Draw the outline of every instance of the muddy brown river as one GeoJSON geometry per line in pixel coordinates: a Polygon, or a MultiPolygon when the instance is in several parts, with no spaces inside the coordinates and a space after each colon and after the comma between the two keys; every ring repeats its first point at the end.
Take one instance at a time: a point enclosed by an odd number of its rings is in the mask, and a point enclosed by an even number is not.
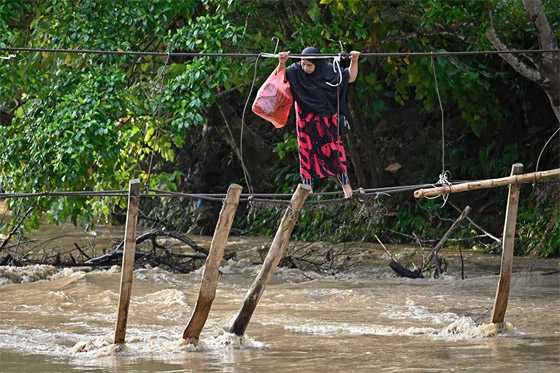
{"type": "MultiPolygon", "coordinates": [[[[270,243],[270,239],[230,237],[227,250],[239,253],[236,260],[223,261],[216,297],[198,345],[186,343],[181,337],[195,305],[201,280],[201,270],[188,274],[177,274],[155,267],[135,270],[125,345],[113,345],[121,269],[55,268],[50,266],[0,267],[0,371],[5,373],[86,371],[91,372],[328,372],[438,372],[443,371],[502,372],[548,372],[560,370],[560,280],[558,259],[540,260],[516,257],[505,323],[499,328],[489,322],[500,270],[500,257],[465,249],[465,279],[461,279],[460,260],[455,249],[440,252],[451,264],[441,279],[409,279],[396,277],[388,266],[390,259],[379,245],[359,244],[360,265],[341,271],[305,271],[280,267],[265,290],[244,336],[240,338],[227,332],[260,268],[257,253],[270,243]]],[[[44,241],[63,248],[77,242],[84,248],[101,248],[123,237],[118,229],[103,228],[92,234],[64,226],[44,228],[33,237],[44,241]]],[[[404,247],[391,247],[392,252],[404,255],[411,250],[404,247]]],[[[208,246],[209,237],[190,236],[195,241],[208,246]]]]}

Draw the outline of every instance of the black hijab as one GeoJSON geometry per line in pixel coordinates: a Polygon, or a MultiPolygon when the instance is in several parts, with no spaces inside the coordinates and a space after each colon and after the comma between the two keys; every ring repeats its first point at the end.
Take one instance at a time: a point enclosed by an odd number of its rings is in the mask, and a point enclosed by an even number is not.
{"type": "MultiPolygon", "coordinates": [[[[341,69],[342,73],[342,81],[338,87],[336,85],[340,80],[340,74],[338,70],[334,71],[333,65],[323,58],[315,59],[308,60],[315,65],[314,73],[308,74],[301,68],[301,61],[292,64],[286,70],[287,79],[289,80],[294,98],[305,115],[310,113],[321,116],[331,116],[337,113],[338,102],[337,97],[337,89],[340,105],[340,111],[343,115],[347,115],[347,98],[349,75],[348,68],[341,69]]],[[[302,52],[303,55],[310,54],[320,54],[319,49],[312,47],[307,47],[302,52]]]]}

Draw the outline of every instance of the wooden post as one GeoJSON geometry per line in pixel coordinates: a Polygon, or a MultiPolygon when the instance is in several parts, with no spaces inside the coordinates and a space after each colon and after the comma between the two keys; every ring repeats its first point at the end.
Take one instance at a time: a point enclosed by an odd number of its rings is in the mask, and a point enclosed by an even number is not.
{"type": "Polygon", "coordinates": [[[236,184],[231,184],[228,189],[227,195],[220,213],[203,273],[201,285],[197,302],[194,311],[188,324],[183,334],[183,339],[198,339],[208,317],[212,303],[215,297],[219,272],[219,268],[230,231],[235,215],[242,191],[242,187],[236,184]]]}
{"type": "MultiPolygon", "coordinates": [[[[503,323],[505,314],[507,307],[512,271],[513,261],[514,243],[520,188],[520,183],[510,184],[504,225],[502,249],[501,271],[491,318],[491,323],[503,323]]],[[[512,166],[511,176],[523,173],[523,166],[520,162],[512,166]]]]}
{"type": "Polygon", "coordinates": [[[291,198],[290,205],[286,210],[283,216],[266,258],[260,271],[246,295],[244,303],[230,329],[230,332],[240,336],[244,334],[253,313],[263,293],[266,286],[269,282],[273,273],[284,254],[293,229],[300,214],[300,211],[306,200],[311,190],[310,185],[299,184],[296,191],[291,198]]]}
{"type": "Polygon", "coordinates": [[[114,343],[124,343],[126,331],[128,312],[130,302],[134,269],[136,242],[137,221],[140,196],[140,180],[136,179],[130,181],[129,188],[129,196],[126,223],[124,249],[122,262],[120,296],[119,298],[117,322],[115,330],[114,343]]]}

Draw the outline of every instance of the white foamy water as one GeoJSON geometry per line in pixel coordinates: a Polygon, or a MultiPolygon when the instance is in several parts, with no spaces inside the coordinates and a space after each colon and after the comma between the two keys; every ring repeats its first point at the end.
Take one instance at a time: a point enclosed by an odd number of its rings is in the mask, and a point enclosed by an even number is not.
{"type": "Polygon", "coordinates": [[[286,325],[284,329],[300,333],[307,333],[327,335],[338,335],[342,334],[355,335],[405,336],[422,336],[452,340],[489,337],[495,336],[500,332],[502,336],[514,335],[515,329],[511,323],[506,323],[501,327],[492,323],[477,325],[472,319],[463,317],[457,319],[443,328],[439,329],[428,327],[418,327],[398,328],[383,325],[361,324],[349,324],[345,323],[321,325],[315,324],[310,320],[301,325],[286,325]]]}
{"type": "Polygon", "coordinates": [[[245,336],[239,337],[228,332],[248,290],[260,267],[253,258],[224,261],[213,306],[198,344],[181,338],[197,300],[202,270],[187,274],[176,274],[157,268],[143,268],[135,271],[125,344],[113,345],[121,270],[117,267],[102,271],[85,268],[58,269],[52,266],[0,267],[0,372],[93,370],[117,372],[212,371],[218,372],[257,371],[383,371],[387,372],[468,371],[548,372],[560,368],[560,278],[558,274],[542,275],[557,269],[558,263],[553,260],[532,262],[531,272],[519,274],[530,260],[517,257],[505,323],[500,326],[488,323],[498,280],[499,256],[476,254],[468,257],[467,278],[462,280],[456,264],[443,279],[406,279],[394,277],[381,250],[363,265],[345,272],[325,273],[279,268],[265,291],[251,320],[245,336]]]}

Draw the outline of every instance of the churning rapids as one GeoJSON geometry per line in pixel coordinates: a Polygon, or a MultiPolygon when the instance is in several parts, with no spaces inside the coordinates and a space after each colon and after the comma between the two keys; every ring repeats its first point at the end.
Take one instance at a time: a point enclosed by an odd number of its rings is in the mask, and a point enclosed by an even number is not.
{"type": "MultiPolygon", "coordinates": [[[[223,261],[216,297],[199,343],[195,346],[181,339],[197,299],[202,270],[187,274],[175,274],[155,267],[135,270],[125,345],[113,345],[120,281],[120,267],[97,271],[84,268],[57,269],[50,266],[0,267],[0,371],[5,373],[86,371],[123,372],[239,372],[252,371],[321,372],[330,371],[435,372],[439,371],[548,372],[560,368],[560,288],[559,261],[516,258],[505,324],[500,328],[489,322],[498,280],[500,257],[469,250],[465,253],[465,280],[461,279],[459,257],[453,249],[441,252],[451,263],[441,279],[399,279],[388,266],[390,259],[379,245],[360,244],[360,266],[334,274],[308,272],[280,267],[265,290],[243,339],[227,333],[260,266],[254,254],[270,243],[270,239],[230,237],[227,249],[238,251],[237,260],[223,261]]],[[[71,228],[63,227],[69,245],[76,241],[71,228]]],[[[101,241],[105,236],[118,235],[109,231],[87,239],[101,241]]],[[[193,236],[194,241],[208,245],[210,238],[193,236]]],[[[394,252],[407,253],[407,248],[397,247],[394,252]]]]}

